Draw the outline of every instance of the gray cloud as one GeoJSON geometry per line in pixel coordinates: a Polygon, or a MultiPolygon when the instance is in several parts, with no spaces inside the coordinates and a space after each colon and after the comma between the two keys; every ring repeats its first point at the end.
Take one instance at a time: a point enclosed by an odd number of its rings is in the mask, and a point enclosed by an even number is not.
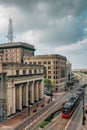
{"type": "Polygon", "coordinates": [[[74,63],[74,67],[79,68],[77,67],[82,68],[87,67],[87,64],[84,57],[87,56],[87,51],[86,41],[84,46],[83,42],[85,38],[86,40],[87,35],[86,31],[87,25],[87,0],[0,0],[0,42],[1,40],[1,35],[6,35],[6,34],[8,27],[8,19],[11,18],[13,19],[13,26],[15,35],[19,42],[24,40],[24,42],[34,43],[36,50],[36,54],[60,53],[66,56],[74,63]],[[79,65],[78,67],[77,62],[77,60],[79,65]],[[58,49],[57,50],[57,51],[54,50],[58,49]],[[80,46],[79,44],[80,41],[80,46]]]}
{"type": "Polygon", "coordinates": [[[0,0],[0,3],[3,4],[7,5],[8,6],[13,5],[25,10],[31,12],[31,13],[35,11],[39,13],[40,12],[46,12],[46,13],[51,15],[49,16],[54,16],[52,17],[56,16],[61,15],[59,16],[63,15],[64,15],[64,16],[68,14],[75,15],[80,15],[82,11],[83,12],[86,9],[87,5],[87,0],[65,0],[67,1],[63,0],[0,0]]]}

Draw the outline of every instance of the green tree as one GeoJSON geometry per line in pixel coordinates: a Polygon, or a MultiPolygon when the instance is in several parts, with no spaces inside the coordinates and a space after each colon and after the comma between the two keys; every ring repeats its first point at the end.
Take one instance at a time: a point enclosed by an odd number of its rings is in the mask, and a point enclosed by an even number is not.
{"type": "Polygon", "coordinates": [[[46,78],[44,80],[44,84],[45,86],[48,90],[49,92],[51,89],[52,83],[50,79],[46,78]]]}
{"type": "Polygon", "coordinates": [[[58,88],[58,86],[57,86],[55,81],[52,81],[52,84],[53,90],[57,90],[58,88]]]}

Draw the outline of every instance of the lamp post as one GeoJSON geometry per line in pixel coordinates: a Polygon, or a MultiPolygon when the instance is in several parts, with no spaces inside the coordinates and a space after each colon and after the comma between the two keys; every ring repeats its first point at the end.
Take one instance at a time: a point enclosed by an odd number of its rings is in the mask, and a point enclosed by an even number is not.
{"type": "Polygon", "coordinates": [[[82,124],[85,125],[85,119],[84,108],[84,93],[85,89],[83,92],[83,115],[82,120],[82,124]]]}
{"type": "Polygon", "coordinates": [[[30,116],[30,96],[31,92],[29,90],[28,95],[28,113],[30,116]]]}
{"type": "Polygon", "coordinates": [[[52,100],[52,84],[51,86],[51,102],[52,100]]]}

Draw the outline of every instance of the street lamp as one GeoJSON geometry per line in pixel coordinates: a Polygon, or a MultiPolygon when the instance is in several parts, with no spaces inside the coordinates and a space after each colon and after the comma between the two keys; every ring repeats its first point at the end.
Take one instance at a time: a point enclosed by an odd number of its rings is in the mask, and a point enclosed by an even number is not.
{"type": "Polygon", "coordinates": [[[28,113],[30,116],[30,96],[31,92],[29,90],[28,95],[28,113]]]}
{"type": "Polygon", "coordinates": [[[51,102],[52,100],[52,84],[51,86],[51,102]]]}
{"type": "Polygon", "coordinates": [[[84,108],[84,93],[85,89],[83,92],[83,115],[82,120],[82,124],[85,125],[85,119],[84,108]]]}

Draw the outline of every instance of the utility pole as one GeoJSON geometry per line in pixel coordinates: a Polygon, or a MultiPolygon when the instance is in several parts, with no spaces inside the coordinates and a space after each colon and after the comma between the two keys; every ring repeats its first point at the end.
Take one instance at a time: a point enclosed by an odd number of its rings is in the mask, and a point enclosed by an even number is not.
{"type": "Polygon", "coordinates": [[[31,93],[29,90],[28,95],[28,113],[30,116],[30,99],[31,95],[30,97],[31,93]]]}

